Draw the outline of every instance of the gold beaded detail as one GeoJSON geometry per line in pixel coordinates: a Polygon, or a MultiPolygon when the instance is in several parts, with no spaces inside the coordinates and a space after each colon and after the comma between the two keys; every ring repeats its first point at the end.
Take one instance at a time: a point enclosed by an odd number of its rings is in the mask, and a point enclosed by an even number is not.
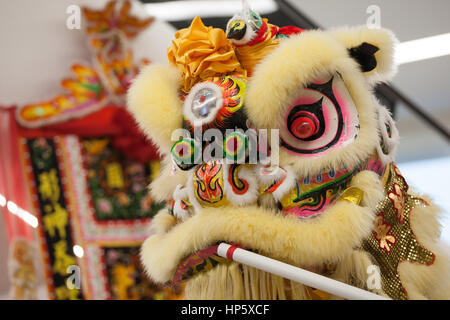
{"type": "Polygon", "coordinates": [[[362,246],[364,250],[370,253],[379,266],[381,272],[382,288],[391,298],[401,300],[409,299],[407,293],[401,282],[398,272],[398,267],[401,262],[406,261],[427,265],[431,265],[434,261],[435,257],[433,253],[422,246],[417,239],[410,225],[411,210],[417,206],[428,206],[427,202],[420,198],[407,193],[408,189],[407,183],[393,162],[387,166],[383,179],[386,196],[377,206],[377,216],[375,220],[374,229],[371,236],[363,242],[362,246]]]}

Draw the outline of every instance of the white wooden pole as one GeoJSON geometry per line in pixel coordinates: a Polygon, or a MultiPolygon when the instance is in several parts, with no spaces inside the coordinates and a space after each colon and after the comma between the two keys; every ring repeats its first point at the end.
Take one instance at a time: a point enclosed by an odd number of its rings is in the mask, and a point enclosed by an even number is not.
{"type": "Polygon", "coordinates": [[[245,264],[252,267],[274,274],[279,276],[314,288],[319,289],[340,297],[351,300],[390,300],[390,299],[370,292],[317,274],[273,259],[245,250],[222,242],[218,247],[217,254],[222,257],[245,264]]]}

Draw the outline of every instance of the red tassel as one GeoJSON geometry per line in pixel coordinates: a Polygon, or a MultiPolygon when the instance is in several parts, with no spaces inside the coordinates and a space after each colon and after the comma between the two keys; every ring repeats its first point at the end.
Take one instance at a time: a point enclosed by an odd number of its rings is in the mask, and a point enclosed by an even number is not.
{"type": "Polygon", "coordinates": [[[282,34],[288,36],[298,34],[306,30],[293,26],[287,26],[279,28],[278,33],[278,34],[282,34]]]}

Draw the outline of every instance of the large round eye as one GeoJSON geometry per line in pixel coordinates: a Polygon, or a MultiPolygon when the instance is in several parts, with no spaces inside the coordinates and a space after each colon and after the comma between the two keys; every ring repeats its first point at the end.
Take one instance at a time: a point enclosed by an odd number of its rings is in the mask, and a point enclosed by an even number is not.
{"type": "Polygon", "coordinates": [[[359,120],[357,110],[341,76],[337,74],[332,77],[323,77],[310,83],[306,88],[302,88],[294,101],[288,110],[285,117],[285,126],[281,128],[280,133],[281,146],[290,151],[303,156],[317,156],[322,154],[327,151],[351,142],[356,138],[359,131],[359,120]]]}
{"type": "Polygon", "coordinates": [[[192,88],[184,103],[184,115],[190,122],[196,126],[201,126],[211,122],[214,120],[217,113],[222,107],[223,103],[223,99],[222,92],[219,86],[211,82],[204,82],[196,85],[192,88]]]}

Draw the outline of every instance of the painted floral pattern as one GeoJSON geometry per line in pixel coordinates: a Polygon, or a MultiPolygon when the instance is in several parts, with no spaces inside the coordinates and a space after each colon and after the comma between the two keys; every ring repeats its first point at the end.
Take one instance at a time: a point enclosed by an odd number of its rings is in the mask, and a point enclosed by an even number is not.
{"type": "Polygon", "coordinates": [[[392,191],[388,193],[388,198],[392,201],[393,207],[397,214],[397,218],[400,223],[403,223],[404,221],[403,215],[405,207],[405,193],[397,183],[394,183],[392,191]]]}
{"type": "Polygon", "coordinates": [[[382,213],[378,214],[375,221],[375,225],[374,234],[379,243],[379,247],[384,250],[388,252],[391,252],[391,245],[396,244],[397,240],[394,235],[390,233],[392,226],[384,221],[384,216],[382,213]]]}

